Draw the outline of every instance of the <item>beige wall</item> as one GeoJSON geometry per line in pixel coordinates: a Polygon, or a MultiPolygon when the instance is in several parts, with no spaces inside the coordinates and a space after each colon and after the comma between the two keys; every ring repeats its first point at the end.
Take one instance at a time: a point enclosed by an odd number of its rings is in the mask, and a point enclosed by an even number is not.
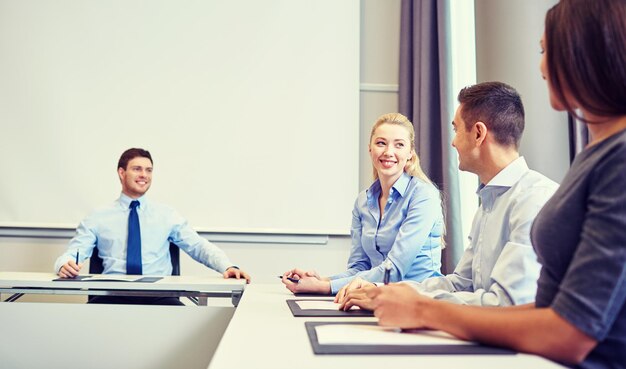
{"type": "Polygon", "coordinates": [[[555,111],[550,107],[546,83],[542,79],[539,70],[540,53],[539,41],[543,32],[544,17],[547,9],[557,2],[556,0],[475,0],[477,64],[477,82],[498,80],[510,84],[520,92],[525,106],[526,118],[526,127],[520,150],[531,168],[539,171],[557,182],[562,179],[569,165],[567,117],[565,113],[555,111]]]}
{"type": "MultiPolygon", "coordinates": [[[[518,88],[524,99],[527,112],[527,127],[522,149],[531,166],[560,181],[567,167],[566,129],[563,114],[556,113],[549,108],[545,83],[541,79],[538,71],[539,53],[538,40],[541,34],[545,9],[555,1],[533,0],[476,0],[478,81],[502,80],[518,88]]],[[[360,150],[359,186],[361,190],[367,188],[371,182],[371,168],[366,146],[371,125],[379,115],[397,110],[398,98],[397,93],[398,73],[400,0],[361,0],[361,47],[360,150]]],[[[233,260],[252,274],[255,282],[278,282],[276,276],[291,267],[315,268],[322,274],[326,275],[344,270],[350,247],[350,237],[331,237],[328,243],[323,245],[260,243],[217,243],[233,260]]],[[[54,260],[65,248],[68,239],[22,238],[0,238],[0,271],[51,271],[54,260]]],[[[213,272],[182,254],[181,267],[185,275],[206,275],[213,272]]]]}
{"type": "MultiPolygon", "coordinates": [[[[397,95],[399,27],[400,0],[361,0],[361,80],[362,88],[360,104],[361,145],[360,150],[360,189],[366,188],[371,183],[371,169],[366,147],[370,126],[379,115],[397,110],[397,95]]],[[[255,282],[279,282],[276,276],[292,267],[315,268],[322,274],[326,275],[343,271],[349,254],[350,244],[350,237],[331,237],[327,245],[252,243],[217,243],[232,260],[251,273],[255,282]]],[[[0,271],[32,271],[51,272],[55,259],[65,249],[68,239],[22,238],[0,238],[0,271]]],[[[183,253],[181,257],[181,268],[184,275],[207,275],[214,272],[195,262],[183,253]]],[[[28,297],[31,301],[44,299],[44,297],[28,297]]]]}
{"type": "Polygon", "coordinates": [[[366,189],[372,182],[372,169],[367,147],[371,127],[377,118],[383,114],[397,111],[398,107],[399,44],[400,20],[400,0],[362,0],[361,19],[361,74],[360,119],[360,175],[359,186],[361,190],[366,189]]]}

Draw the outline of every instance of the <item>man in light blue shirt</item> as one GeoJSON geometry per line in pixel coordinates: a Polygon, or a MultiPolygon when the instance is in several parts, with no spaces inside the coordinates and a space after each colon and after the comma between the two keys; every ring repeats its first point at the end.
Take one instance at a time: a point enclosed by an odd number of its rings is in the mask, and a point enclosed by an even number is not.
{"type": "Polygon", "coordinates": [[[133,148],[124,152],[118,163],[118,173],[122,187],[122,195],[112,204],[95,211],[79,224],[74,238],[70,241],[67,251],[56,260],[55,269],[59,276],[65,278],[72,278],[78,275],[82,267],[82,261],[91,257],[94,247],[98,247],[98,252],[103,261],[103,274],[138,274],[164,276],[172,274],[172,268],[169,251],[170,242],[175,244],[197,261],[223,274],[224,278],[244,278],[249,282],[250,278],[248,274],[234,265],[228,258],[223,251],[200,236],[193,230],[183,217],[170,207],[149,201],[144,195],[151,186],[153,165],[150,153],[146,150],[133,148]],[[138,222],[139,253],[137,263],[138,273],[127,273],[127,249],[127,242],[131,233],[129,219],[132,212],[131,203],[135,209],[138,222]]]}
{"type": "MultiPolygon", "coordinates": [[[[464,88],[459,94],[460,105],[456,112],[453,124],[455,135],[452,145],[457,149],[459,156],[459,169],[477,174],[481,183],[477,192],[480,199],[480,206],[475,215],[469,237],[469,245],[453,273],[445,276],[429,278],[420,283],[409,282],[420,294],[461,304],[492,306],[518,305],[534,301],[540,268],[530,240],[530,229],[535,216],[556,190],[559,185],[537,172],[529,169],[523,157],[519,156],[518,148],[524,127],[524,109],[518,93],[510,86],[496,82],[488,82],[464,88]]],[[[371,302],[363,293],[362,287],[368,284],[357,279],[336,299],[347,309],[353,305],[367,308],[371,302]]]]}

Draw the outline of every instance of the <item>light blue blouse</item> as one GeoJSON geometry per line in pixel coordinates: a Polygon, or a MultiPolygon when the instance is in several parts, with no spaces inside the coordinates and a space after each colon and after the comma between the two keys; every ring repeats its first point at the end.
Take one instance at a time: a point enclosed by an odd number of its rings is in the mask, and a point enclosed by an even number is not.
{"type": "Polygon", "coordinates": [[[360,193],[355,203],[351,230],[352,244],[347,271],[331,277],[331,293],[335,293],[357,276],[371,282],[382,282],[384,274],[383,262],[388,258],[393,265],[390,277],[391,282],[406,280],[421,281],[432,276],[441,276],[441,238],[443,231],[443,218],[440,194],[435,186],[405,173],[393,184],[382,219],[380,216],[379,199],[381,192],[380,181],[375,181],[367,190],[360,193]]]}

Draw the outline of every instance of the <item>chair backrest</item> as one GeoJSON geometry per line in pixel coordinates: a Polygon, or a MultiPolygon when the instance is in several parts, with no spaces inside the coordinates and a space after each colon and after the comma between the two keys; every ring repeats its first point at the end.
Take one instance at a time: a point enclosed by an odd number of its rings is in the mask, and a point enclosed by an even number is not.
{"type": "MultiPolygon", "coordinates": [[[[169,251],[171,259],[172,267],[172,275],[176,276],[180,275],[180,250],[178,246],[171,242],[169,246],[169,251]]],[[[95,247],[92,254],[91,259],[90,257],[89,272],[91,274],[101,274],[103,271],[103,260],[99,256],[97,247],[95,247]]]]}
{"type": "Polygon", "coordinates": [[[180,251],[179,247],[175,244],[174,243],[170,243],[170,245],[169,250],[171,259],[172,267],[172,275],[175,276],[179,276],[180,274],[180,251]]]}

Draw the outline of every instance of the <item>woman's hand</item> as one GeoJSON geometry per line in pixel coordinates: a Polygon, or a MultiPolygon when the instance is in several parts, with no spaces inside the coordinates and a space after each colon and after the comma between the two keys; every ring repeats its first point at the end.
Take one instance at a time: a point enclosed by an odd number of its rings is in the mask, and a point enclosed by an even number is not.
{"type": "Polygon", "coordinates": [[[287,278],[293,278],[291,277],[286,277],[284,274],[282,281],[291,292],[295,294],[298,293],[305,293],[330,294],[331,292],[330,281],[322,279],[317,276],[305,276],[298,279],[294,282],[287,278]]]}
{"type": "Polygon", "coordinates": [[[338,303],[343,304],[343,303],[348,292],[368,286],[374,286],[374,284],[363,279],[359,277],[356,277],[348,284],[340,289],[335,297],[334,303],[338,303]]]}

